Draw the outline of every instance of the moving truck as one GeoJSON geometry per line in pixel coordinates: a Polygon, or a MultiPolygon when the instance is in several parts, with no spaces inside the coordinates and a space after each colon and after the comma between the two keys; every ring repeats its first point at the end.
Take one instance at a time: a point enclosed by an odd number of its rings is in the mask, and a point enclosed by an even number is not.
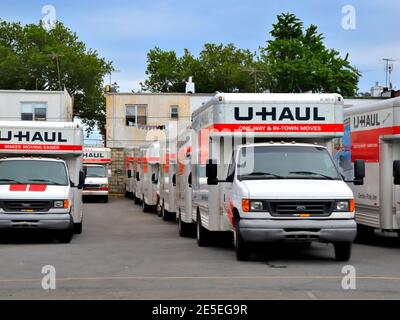
{"type": "MultiPolygon", "coordinates": [[[[343,98],[336,94],[239,94],[219,94],[193,113],[194,144],[197,150],[192,153],[193,168],[192,173],[193,212],[197,223],[197,241],[200,247],[209,245],[212,233],[224,231],[232,232],[238,260],[248,260],[250,244],[254,242],[269,242],[284,241],[333,243],[337,260],[346,261],[350,259],[352,243],[357,232],[354,216],[354,200],[353,193],[341,176],[331,156],[334,147],[333,140],[343,135],[343,98]],[[206,176],[207,184],[203,182],[206,176]]],[[[354,184],[362,184],[364,176],[364,161],[356,159],[354,169],[354,184]]]]}
{"type": "Polygon", "coordinates": [[[111,162],[111,149],[107,148],[103,148],[85,147],[83,155],[83,166],[86,178],[83,190],[83,196],[88,197],[97,197],[101,199],[105,202],[108,202],[109,186],[109,177],[111,177],[111,169],[109,169],[109,165],[111,162]]]}
{"type": "Polygon", "coordinates": [[[133,198],[133,196],[136,182],[135,175],[135,169],[134,169],[136,164],[135,161],[135,149],[137,148],[125,148],[124,151],[125,174],[125,197],[134,199],[133,198]]]}
{"type": "Polygon", "coordinates": [[[339,145],[335,157],[344,176],[350,180],[353,176],[354,159],[363,159],[366,163],[366,178],[363,186],[351,186],[354,193],[356,204],[356,213],[355,217],[359,228],[360,236],[367,235],[377,229],[396,232],[400,235],[400,128],[400,98],[394,98],[366,105],[346,108],[344,121],[345,125],[344,136],[339,145]]]}
{"type": "Polygon", "coordinates": [[[192,173],[191,162],[193,137],[193,130],[189,128],[178,136],[177,145],[177,163],[176,184],[177,214],[179,235],[183,237],[191,236],[195,234],[195,222],[192,217],[192,173]]]}
{"type": "Polygon", "coordinates": [[[141,186],[140,189],[142,193],[141,199],[143,211],[146,212],[152,212],[156,210],[157,202],[158,204],[157,189],[158,180],[160,161],[160,142],[153,142],[140,148],[140,162],[141,170],[142,174],[138,183],[141,186]]]}
{"type": "Polygon", "coordinates": [[[0,121],[0,229],[44,229],[53,231],[60,242],[67,243],[71,241],[74,231],[81,234],[83,217],[82,194],[85,178],[82,168],[82,155],[83,131],[79,124],[66,122],[0,121]]]}
{"type": "Polygon", "coordinates": [[[176,139],[167,139],[163,140],[160,146],[160,157],[161,163],[160,167],[159,184],[159,191],[160,197],[159,204],[162,217],[164,221],[176,220],[176,149],[176,139]]]}

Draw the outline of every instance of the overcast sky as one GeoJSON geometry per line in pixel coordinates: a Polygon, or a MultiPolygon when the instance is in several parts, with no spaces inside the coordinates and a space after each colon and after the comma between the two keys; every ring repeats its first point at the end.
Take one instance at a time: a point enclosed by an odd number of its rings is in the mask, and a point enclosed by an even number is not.
{"type": "MultiPolygon", "coordinates": [[[[385,78],[383,58],[400,58],[400,9],[399,0],[332,0],[328,1],[316,0],[267,0],[253,1],[249,0],[163,1],[159,0],[143,1],[134,0],[60,1],[39,1],[1,0],[0,18],[9,21],[20,21],[24,23],[36,23],[43,17],[42,8],[46,5],[52,5],[56,10],[56,17],[76,33],[90,48],[94,48],[107,59],[113,61],[116,69],[120,71],[112,75],[112,80],[118,83],[121,91],[139,90],[139,81],[145,80],[146,58],[147,51],[156,46],[166,50],[174,50],[180,55],[185,47],[195,54],[199,53],[203,44],[207,42],[222,43],[233,43],[239,47],[256,50],[270,38],[269,32],[277,14],[284,12],[294,12],[306,25],[316,24],[325,37],[326,47],[338,49],[343,56],[348,52],[351,63],[361,70],[363,74],[359,84],[360,91],[368,91],[375,81],[384,84],[385,78]],[[343,13],[342,8],[347,5],[354,6],[356,15],[355,29],[345,30],[342,26],[343,13]]],[[[398,89],[400,88],[400,61],[396,61],[391,83],[398,89]]]]}

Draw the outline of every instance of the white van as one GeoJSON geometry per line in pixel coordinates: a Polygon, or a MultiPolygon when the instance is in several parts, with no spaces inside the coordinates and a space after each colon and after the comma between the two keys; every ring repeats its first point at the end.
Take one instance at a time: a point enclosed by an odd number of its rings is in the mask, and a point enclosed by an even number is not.
{"type": "Polygon", "coordinates": [[[394,98],[361,106],[346,108],[344,121],[345,125],[343,138],[338,145],[337,152],[335,158],[344,176],[348,179],[353,179],[353,168],[355,159],[363,159],[366,163],[366,177],[364,185],[360,186],[350,185],[355,195],[356,207],[356,219],[360,236],[367,236],[373,233],[375,228],[383,231],[396,232],[400,235],[400,134],[400,98],[394,98]]]}
{"type": "Polygon", "coordinates": [[[85,147],[83,155],[83,164],[84,172],[86,177],[83,192],[83,197],[96,197],[100,199],[104,202],[108,202],[109,188],[109,177],[111,177],[111,170],[108,165],[111,163],[111,149],[107,148],[103,148],[85,147]]]}
{"type": "Polygon", "coordinates": [[[63,122],[0,121],[0,229],[15,229],[19,228],[36,229],[45,229],[55,231],[59,241],[65,243],[70,242],[74,233],[81,233],[83,217],[82,193],[85,177],[82,167],[82,155],[83,131],[79,124],[63,122]]]}
{"type": "MultiPolygon", "coordinates": [[[[354,199],[352,191],[343,180],[331,156],[333,148],[332,139],[343,136],[343,98],[336,94],[218,94],[193,114],[193,126],[197,151],[192,153],[192,162],[196,160],[192,172],[193,212],[197,225],[197,241],[200,246],[209,245],[211,232],[228,231],[233,232],[237,259],[244,260],[249,258],[249,245],[253,242],[300,241],[309,243],[313,241],[333,243],[337,260],[346,261],[350,259],[352,243],[357,232],[354,216],[354,199]],[[201,181],[205,175],[208,180],[207,186],[201,181]]],[[[363,184],[364,162],[358,159],[355,163],[355,184],[363,184]]]]}
{"type": "Polygon", "coordinates": [[[142,194],[141,199],[142,207],[144,212],[155,212],[158,201],[157,193],[158,185],[158,179],[160,163],[160,142],[154,142],[140,148],[140,162],[139,162],[141,174],[138,184],[140,184],[140,189],[142,194]]]}

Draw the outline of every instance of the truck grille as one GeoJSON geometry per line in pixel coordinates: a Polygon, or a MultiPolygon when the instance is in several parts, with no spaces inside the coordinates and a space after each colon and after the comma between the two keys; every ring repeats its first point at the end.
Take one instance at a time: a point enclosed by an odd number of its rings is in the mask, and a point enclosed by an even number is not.
{"type": "Polygon", "coordinates": [[[308,214],[318,216],[329,216],[333,209],[334,201],[268,201],[269,212],[274,216],[290,216],[302,214],[308,214]]]}
{"type": "Polygon", "coordinates": [[[44,201],[40,200],[36,201],[28,200],[2,200],[4,201],[0,201],[0,205],[3,209],[4,211],[9,212],[27,212],[31,211],[36,212],[48,212],[52,205],[52,201],[44,201]]]}

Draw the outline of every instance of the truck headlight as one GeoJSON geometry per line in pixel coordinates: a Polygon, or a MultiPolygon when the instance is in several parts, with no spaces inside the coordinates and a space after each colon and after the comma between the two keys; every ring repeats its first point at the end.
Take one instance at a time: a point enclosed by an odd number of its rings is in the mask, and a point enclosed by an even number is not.
{"type": "Polygon", "coordinates": [[[264,202],[259,200],[256,200],[242,199],[242,208],[243,212],[257,212],[264,211],[264,202]]]}
{"type": "Polygon", "coordinates": [[[355,210],[354,199],[350,199],[352,200],[347,200],[337,201],[335,202],[334,211],[337,212],[354,212],[355,210]]]}
{"type": "Polygon", "coordinates": [[[62,209],[61,208],[67,209],[69,206],[69,200],[67,199],[63,199],[65,200],[58,200],[54,201],[54,208],[62,209]]]}
{"type": "Polygon", "coordinates": [[[262,201],[257,201],[254,200],[250,201],[250,211],[263,211],[264,209],[264,205],[262,201]]]}

